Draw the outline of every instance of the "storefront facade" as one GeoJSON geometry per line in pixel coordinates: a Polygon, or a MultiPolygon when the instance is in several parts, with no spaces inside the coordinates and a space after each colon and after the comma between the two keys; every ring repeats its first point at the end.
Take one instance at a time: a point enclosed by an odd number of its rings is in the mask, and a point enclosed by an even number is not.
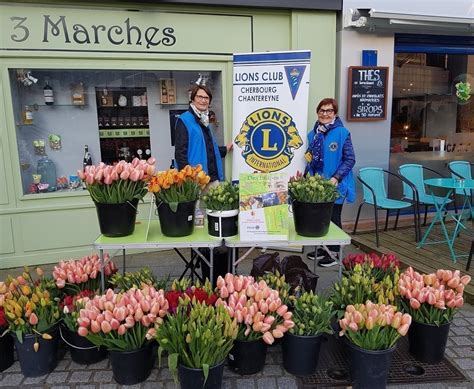
{"type": "MultiPolygon", "coordinates": [[[[388,67],[387,104],[386,118],[382,120],[349,122],[348,126],[351,132],[357,157],[356,172],[362,167],[375,166],[397,172],[399,166],[406,163],[417,163],[429,167],[449,176],[446,165],[451,160],[474,160],[474,56],[474,45],[472,23],[474,16],[472,1],[466,0],[451,2],[433,2],[427,7],[425,2],[395,1],[365,1],[349,0],[344,2],[338,33],[338,81],[337,92],[341,102],[341,114],[347,110],[348,80],[348,67],[362,65],[362,50],[377,51],[377,66],[388,67]],[[472,90],[463,96],[459,89],[470,83],[472,90]]],[[[394,196],[401,196],[402,186],[390,181],[389,192],[394,196]]],[[[354,206],[346,207],[344,219],[353,221],[358,200],[354,206]]],[[[365,219],[373,219],[372,209],[366,208],[365,219]]],[[[359,201],[362,194],[359,186],[359,201]]]]}
{"type": "MultiPolygon", "coordinates": [[[[232,53],[308,49],[312,51],[309,122],[315,118],[313,105],[321,98],[335,94],[336,63],[336,16],[342,2],[326,1],[299,1],[290,8],[282,2],[272,3],[272,9],[260,3],[241,1],[232,6],[207,6],[205,2],[181,4],[179,0],[168,4],[107,2],[84,5],[58,1],[48,5],[29,2],[5,2],[0,4],[0,93],[2,97],[0,110],[0,268],[52,262],[90,252],[91,244],[99,233],[94,207],[87,192],[83,190],[75,177],[83,165],[84,149],[86,144],[94,162],[155,156],[158,170],[168,168],[173,157],[173,118],[187,108],[189,88],[199,79],[204,79],[215,95],[211,107],[217,118],[216,134],[221,145],[230,141],[232,117],[232,53]]],[[[147,219],[149,206],[141,204],[139,219],[147,219]]],[[[226,158],[226,171],[230,174],[230,158],[226,158]]]]}

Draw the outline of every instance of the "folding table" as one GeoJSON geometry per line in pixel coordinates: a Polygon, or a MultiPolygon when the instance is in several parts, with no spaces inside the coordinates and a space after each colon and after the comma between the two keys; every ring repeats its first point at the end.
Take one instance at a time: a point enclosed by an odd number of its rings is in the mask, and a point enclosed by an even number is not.
{"type": "MultiPolygon", "coordinates": [[[[352,242],[350,236],[332,222],[331,221],[328,233],[322,237],[307,237],[296,234],[293,221],[290,217],[289,222],[289,229],[288,240],[282,241],[275,241],[271,240],[267,241],[241,241],[239,235],[225,239],[226,246],[232,249],[231,268],[232,273],[235,273],[235,267],[243,260],[257,247],[269,247],[286,248],[293,245],[302,246],[314,246],[316,253],[319,246],[336,245],[340,245],[339,258],[339,275],[342,271],[342,259],[343,251],[342,246],[348,245],[352,242]],[[237,259],[237,248],[241,247],[250,247],[241,257],[237,259]]],[[[314,271],[316,274],[316,257],[314,263],[314,271]]]]}
{"type": "MultiPolygon", "coordinates": [[[[163,235],[160,228],[159,221],[154,220],[150,222],[149,232],[147,237],[146,232],[148,221],[143,221],[136,224],[134,233],[128,236],[111,238],[100,235],[93,244],[94,248],[99,250],[100,254],[101,268],[104,264],[103,250],[122,249],[123,259],[123,267],[125,272],[126,249],[174,249],[187,265],[181,277],[190,269],[193,277],[194,275],[194,269],[193,256],[189,261],[180,253],[179,249],[185,248],[189,248],[209,266],[210,270],[210,279],[213,280],[214,254],[214,249],[222,245],[224,240],[214,238],[208,235],[207,228],[195,227],[192,235],[181,237],[168,237],[163,235]],[[210,257],[208,260],[199,250],[199,248],[209,248],[210,252],[210,257]]],[[[102,289],[105,289],[105,281],[103,272],[101,272],[101,283],[102,289]]]]}

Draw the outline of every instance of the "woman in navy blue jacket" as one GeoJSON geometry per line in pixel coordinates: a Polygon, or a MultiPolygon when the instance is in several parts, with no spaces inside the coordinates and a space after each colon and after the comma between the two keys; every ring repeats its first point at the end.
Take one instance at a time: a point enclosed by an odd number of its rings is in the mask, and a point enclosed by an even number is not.
{"type": "MultiPolygon", "coordinates": [[[[341,120],[337,115],[338,111],[338,105],[336,100],[331,98],[322,99],[316,109],[318,119],[315,124],[313,130],[308,133],[308,149],[305,155],[307,164],[306,173],[312,175],[316,173],[331,181],[337,187],[340,196],[335,202],[330,221],[342,228],[341,218],[342,208],[345,201],[351,202],[355,201],[355,184],[352,169],[355,164],[355,155],[349,130],[345,128],[341,120]]],[[[309,259],[319,258],[318,265],[325,267],[332,266],[338,263],[334,260],[339,252],[339,246],[328,246],[328,250],[332,251],[332,256],[323,250],[318,251],[317,256],[315,252],[307,254],[309,259]]]]}

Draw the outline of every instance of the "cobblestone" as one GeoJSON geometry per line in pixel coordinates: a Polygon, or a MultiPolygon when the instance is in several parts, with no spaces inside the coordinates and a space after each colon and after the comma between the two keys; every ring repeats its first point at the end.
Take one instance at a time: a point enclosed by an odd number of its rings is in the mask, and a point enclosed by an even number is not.
{"type": "Polygon", "coordinates": [[[74,383],[88,383],[90,380],[92,373],[91,371],[75,371],[77,372],[73,372],[69,378],[69,382],[74,383]]]}
{"type": "Polygon", "coordinates": [[[55,372],[50,373],[46,379],[46,383],[51,384],[62,383],[66,382],[69,372],[59,372],[53,371],[55,372]]]}
{"type": "Polygon", "coordinates": [[[24,378],[23,374],[19,373],[14,373],[10,374],[5,374],[1,382],[0,383],[1,386],[15,386],[20,385],[24,378]]]}

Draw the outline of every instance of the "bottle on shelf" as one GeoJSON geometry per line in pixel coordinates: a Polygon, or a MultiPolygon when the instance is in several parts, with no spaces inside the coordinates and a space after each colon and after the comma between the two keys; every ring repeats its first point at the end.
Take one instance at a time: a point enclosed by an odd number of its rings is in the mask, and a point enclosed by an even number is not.
{"type": "Polygon", "coordinates": [[[25,104],[24,109],[22,112],[22,121],[24,125],[29,125],[33,124],[33,113],[30,107],[31,106],[26,105],[25,104]]]}
{"type": "MultiPolygon", "coordinates": [[[[88,145],[85,145],[84,149],[83,166],[83,171],[85,171],[86,166],[91,166],[92,164],[92,160],[91,155],[88,148],[88,145]]],[[[82,183],[83,189],[86,189],[86,186],[84,182],[82,183]]]]}
{"type": "Polygon", "coordinates": [[[46,84],[43,89],[43,91],[44,101],[46,105],[53,105],[54,103],[54,92],[52,87],[50,86],[49,81],[50,80],[46,80],[46,84]]]}
{"type": "Polygon", "coordinates": [[[37,174],[41,176],[41,183],[48,184],[47,192],[51,192],[56,190],[57,181],[57,177],[56,168],[54,162],[50,159],[49,159],[47,155],[43,155],[38,161],[37,166],[37,174]]]}

